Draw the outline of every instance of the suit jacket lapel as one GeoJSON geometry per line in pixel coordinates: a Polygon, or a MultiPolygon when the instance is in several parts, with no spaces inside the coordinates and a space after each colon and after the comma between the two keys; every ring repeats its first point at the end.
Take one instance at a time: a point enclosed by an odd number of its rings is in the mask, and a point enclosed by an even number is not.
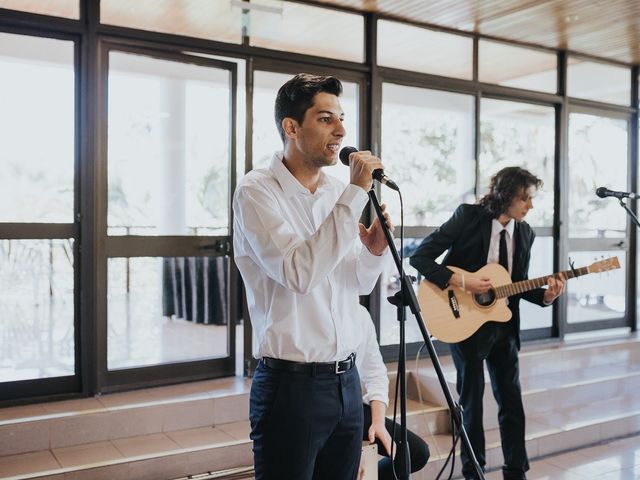
{"type": "Polygon", "coordinates": [[[487,214],[481,224],[481,231],[483,251],[483,255],[481,263],[486,264],[490,244],[490,240],[492,224],[492,218],[487,214]]]}
{"type": "Polygon", "coordinates": [[[522,238],[523,232],[522,228],[520,228],[520,224],[516,221],[514,231],[514,240],[515,238],[514,247],[513,263],[512,272],[512,279],[522,279],[521,269],[521,265],[522,247],[524,243],[524,239],[522,238]]]}

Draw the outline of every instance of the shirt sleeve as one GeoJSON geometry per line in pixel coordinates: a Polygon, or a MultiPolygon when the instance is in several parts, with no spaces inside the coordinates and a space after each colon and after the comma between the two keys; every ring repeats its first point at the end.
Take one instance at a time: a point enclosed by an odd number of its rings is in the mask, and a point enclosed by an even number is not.
{"type": "Polygon", "coordinates": [[[306,240],[298,235],[279,207],[278,200],[274,194],[258,185],[245,184],[238,187],[234,196],[233,204],[235,219],[235,227],[241,231],[250,246],[250,255],[253,261],[261,267],[268,276],[288,289],[297,293],[307,294],[327,276],[353,247],[357,237],[359,216],[368,199],[366,192],[358,186],[348,185],[325,220],[311,237],[306,240]]]}
{"type": "Polygon", "coordinates": [[[387,370],[382,358],[377,340],[373,323],[368,313],[365,308],[361,306],[362,311],[360,317],[363,335],[357,353],[357,361],[359,373],[364,387],[363,402],[367,404],[374,400],[378,400],[388,406],[389,402],[388,396],[389,384],[387,370]]]}
{"type": "Polygon", "coordinates": [[[392,259],[391,253],[388,247],[383,255],[379,256],[371,254],[367,248],[362,246],[356,267],[356,271],[358,282],[358,295],[369,295],[375,286],[377,280],[390,263],[392,259]]]}

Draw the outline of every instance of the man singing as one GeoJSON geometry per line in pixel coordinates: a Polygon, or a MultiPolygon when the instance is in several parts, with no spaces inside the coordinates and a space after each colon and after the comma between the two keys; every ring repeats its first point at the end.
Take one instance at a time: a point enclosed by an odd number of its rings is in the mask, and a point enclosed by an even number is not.
{"type": "MultiPolygon", "coordinates": [[[[274,154],[269,168],[253,170],[241,180],[234,196],[234,256],[245,284],[253,332],[253,352],[259,362],[251,387],[250,412],[256,480],[356,479],[359,465],[363,426],[362,393],[354,355],[364,335],[359,320],[359,295],[369,294],[383,269],[388,245],[377,218],[368,229],[358,221],[368,199],[367,192],[372,186],[372,172],[383,167],[380,160],[367,151],[352,153],[350,157],[350,184],[345,187],[339,180],[325,174],[321,169],[336,163],[344,134],[343,112],[338,98],[343,87],[337,78],[299,74],[283,85],[277,95],[275,107],[276,124],[285,149],[274,154]]],[[[391,443],[383,424],[386,393],[377,392],[374,384],[368,391],[376,437],[391,443]]],[[[392,228],[389,216],[385,213],[386,224],[392,228]]]]}

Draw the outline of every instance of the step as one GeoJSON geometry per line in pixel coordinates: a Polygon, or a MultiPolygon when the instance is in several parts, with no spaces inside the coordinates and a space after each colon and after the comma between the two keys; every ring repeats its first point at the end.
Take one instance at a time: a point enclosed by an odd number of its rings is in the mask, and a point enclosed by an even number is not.
{"type": "MultiPolygon", "coordinates": [[[[640,363],[640,338],[635,334],[599,342],[560,342],[552,344],[524,345],[519,355],[521,378],[525,378],[529,376],[544,375],[567,371],[573,371],[612,364],[640,363]],[[541,356],[545,357],[544,361],[540,361],[541,356]]],[[[450,355],[439,355],[439,361],[446,376],[455,381],[455,366],[450,355]]],[[[428,354],[423,352],[420,357],[419,367],[420,371],[433,371],[433,366],[428,354]]],[[[413,358],[408,360],[407,365],[407,371],[414,371],[416,363],[413,358]]]]}
{"type": "MultiPolygon", "coordinates": [[[[530,462],[537,459],[578,449],[593,446],[597,451],[602,448],[602,444],[612,439],[595,440],[589,435],[589,431],[583,428],[577,428],[573,430],[540,437],[527,436],[526,446],[530,462]]],[[[451,447],[452,441],[450,435],[437,435],[430,444],[431,457],[426,467],[421,471],[411,475],[411,480],[430,480],[434,479],[442,467],[451,447]]],[[[488,478],[502,478],[500,471],[503,463],[503,459],[498,430],[491,430],[486,433],[486,471],[495,473],[489,473],[488,478]]],[[[454,474],[453,478],[456,480],[461,478],[460,449],[460,440],[456,449],[454,474]]],[[[528,478],[554,479],[563,477],[555,477],[545,476],[544,472],[537,471],[535,465],[528,473],[528,478]]],[[[632,436],[626,435],[618,438],[628,438],[628,441],[640,443],[640,435],[636,434],[632,436]]],[[[449,464],[441,478],[447,478],[451,463],[449,464]]],[[[598,478],[596,475],[588,478],[598,478]]]]}
{"type": "Polygon", "coordinates": [[[198,473],[213,472],[252,464],[253,460],[248,421],[225,424],[217,427],[205,427],[112,440],[8,456],[0,457],[0,480],[50,479],[79,479],[96,480],[103,479],[170,480],[198,473]]]}
{"type": "Polygon", "coordinates": [[[100,396],[91,398],[0,409],[0,457],[4,456],[113,440],[124,438],[202,427],[207,427],[248,420],[248,394],[250,387],[250,380],[230,378],[100,396]]]}
{"type": "MultiPolygon", "coordinates": [[[[171,480],[191,475],[237,467],[250,467],[252,462],[251,443],[248,437],[248,396],[251,380],[221,379],[62,402],[0,409],[0,479],[55,478],[59,479],[142,478],[171,480]]],[[[595,344],[528,348],[521,356],[523,393],[527,415],[527,443],[531,458],[640,432],[640,361],[634,349],[640,350],[636,339],[629,341],[614,340],[595,344]]],[[[416,373],[415,362],[408,362],[408,427],[426,439],[432,449],[432,460],[419,478],[434,478],[448,451],[449,411],[444,405],[441,388],[428,361],[422,360],[416,373]]],[[[489,387],[485,396],[489,468],[498,468],[502,461],[494,402],[489,387]]],[[[449,357],[443,357],[442,361],[447,381],[455,399],[455,370],[449,357]]],[[[395,373],[390,373],[390,391],[393,395],[395,373]]],[[[390,406],[386,416],[392,416],[394,410],[390,406]]]]}
{"type": "MultiPolygon", "coordinates": [[[[639,346],[637,342],[610,343],[606,345],[582,345],[571,350],[579,353],[579,357],[569,355],[565,356],[575,362],[577,357],[583,359],[596,356],[592,352],[598,352],[600,358],[599,365],[592,364],[576,370],[570,369],[551,372],[546,368],[547,373],[537,374],[521,375],[521,380],[525,410],[528,416],[547,411],[571,407],[577,407],[608,399],[640,394],[640,361],[630,348],[639,346]],[[606,348],[612,348],[611,353],[606,348]]],[[[422,395],[429,403],[445,405],[445,401],[441,386],[433,370],[422,366],[418,374],[422,395]]],[[[484,423],[486,428],[497,428],[497,407],[491,391],[489,376],[485,369],[484,423]]],[[[528,362],[536,361],[541,367],[548,363],[557,364],[556,359],[548,356],[549,349],[542,349],[529,353],[528,362]]],[[[455,367],[447,362],[442,368],[453,398],[458,399],[455,387],[455,367]]]]}

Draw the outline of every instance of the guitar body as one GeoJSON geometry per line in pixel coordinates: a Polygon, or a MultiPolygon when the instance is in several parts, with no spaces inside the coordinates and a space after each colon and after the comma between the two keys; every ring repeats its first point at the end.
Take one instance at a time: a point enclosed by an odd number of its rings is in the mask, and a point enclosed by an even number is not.
{"type": "MultiPolygon", "coordinates": [[[[424,279],[419,286],[418,298],[424,320],[428,331],[439,340],[448,343],[455,343],[465,340],[478,330],[483,324],[489,321],[507,322],[512,315],[505,298],[495,298],[491,289],[487,294],[476,295],[466,292],[455,286],[449,286],[442,291],[438,286],[424,279]]],[[[500,286],[512,283],[509,273],[500,264],[492,263],[486,265],[474,273],[490,278],[492,286],[500,286]]],[[[470,273],[460,268],[449,266],[448,268],[456,273],[470,275],[470,273]]]]}

